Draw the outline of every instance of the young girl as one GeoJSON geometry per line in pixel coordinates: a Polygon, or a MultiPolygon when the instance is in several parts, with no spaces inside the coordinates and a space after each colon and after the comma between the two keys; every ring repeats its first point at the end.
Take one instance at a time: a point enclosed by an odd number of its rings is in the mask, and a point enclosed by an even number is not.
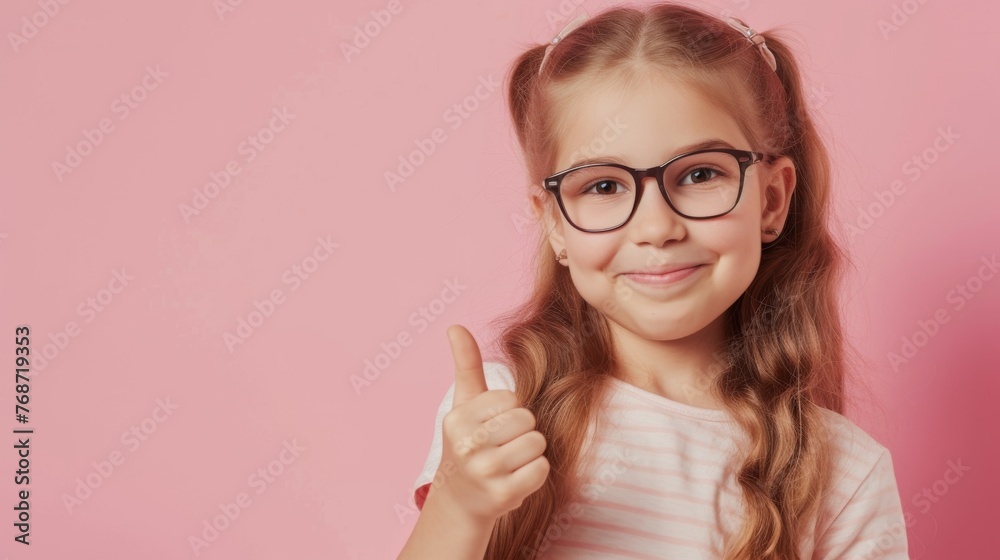
{"type": "Polygon", "coordinates": [[[806,107],[799,70],[786,43],[770,33],[757,33],[738,20],[717,18],[681,5],[659,4],[640,10],[620,7],[571,23],[551,44],[535,46],[519,57],[510,77],[508,101],[533,188],[532,201],[543,230],[534,296],[507,317],[498,344],[504,358],[483,362],[475,339],[460,325],[447,329],[456,365],[456,380],[439,405],[431,451],[413,490],[421,514],[400,559],[600,558],[770,560],[907,559],[906,527],[889,451],[844,417],[845,343],[838,314],[837,287],[844,254],[829,232],[830,180],[828,156],[806,107]]]}

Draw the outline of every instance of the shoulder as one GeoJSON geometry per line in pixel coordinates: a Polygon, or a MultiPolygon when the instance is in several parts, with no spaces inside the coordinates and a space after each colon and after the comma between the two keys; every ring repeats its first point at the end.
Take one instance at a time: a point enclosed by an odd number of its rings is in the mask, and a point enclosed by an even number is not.
{"type": "Polygon", "coordinates": [[[816,558],[870,557],[878,549],[879,558],[906,558],[906,523],[890,451],[851,420],[834,411],[823,409],[823,416],[829,429],[833,469],[831,483],[832,487],[822,507],[821,518],[816,521],[816,558]]]}
{"type": "Polygon", "coordinates": [[[838,412],[821,407],[821,412],[834,455],[835,462],[839,470],[846,470],[856,473],[869,472],[883,454],[888,453],[888,449],[848,418],[838,412]]]}
{"type": "Polygon", "coordinates": [[[884,500],[895,507],[899,502],[890,450],[848,418],[834,411],[822,409],[830,440],[831,459],[833,470],[831,482],[832,488],[825,506],[827,517],[823,529],[847,511],[872,506],[884,500]]]}

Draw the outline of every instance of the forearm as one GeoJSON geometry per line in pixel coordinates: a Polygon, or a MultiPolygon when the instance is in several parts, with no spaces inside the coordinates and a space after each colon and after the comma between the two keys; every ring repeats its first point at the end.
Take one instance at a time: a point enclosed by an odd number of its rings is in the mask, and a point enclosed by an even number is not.
{"type": "Polygon", "coordinates": [[[480,559],[484,556],[495,521],[485,521],[470,519],[457,509],[440,499],[435,499],[433,488],[428,495],[411,535],[396,560],[459,560],[480,559]]]}

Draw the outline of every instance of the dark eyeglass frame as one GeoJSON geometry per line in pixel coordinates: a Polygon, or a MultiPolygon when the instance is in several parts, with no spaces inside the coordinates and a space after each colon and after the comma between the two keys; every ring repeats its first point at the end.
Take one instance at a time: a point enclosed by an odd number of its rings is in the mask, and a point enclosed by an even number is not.
{"type": "Polygon", "coordinates": [[[638,169],[614,162],[602,162],[590,163],[570,168],[545,178],[542,184],[544,189],[553,193],[564,216],[573,227],[586,233],[597,233],[615,230],[627,224],[635,213],[644,191],[644,179],[648,177],[655,178],[662,196],[673,211],[684,218],[701,220],[714,218],[730,213],[738,204],[743,190],[746,168],[761,161],[767,156],[763,153],[747,150],[723,148],[709,148],[681,154],[656,167],[644,169],[638,169]],[[736,158],[740,168],[740,184],[736,199],[731,207],[724,212],[715,215],[694,217],[682,213],[674,205],[667,194],[663,180],[665,168],[678,159],[688,156],[707,152],[718,152],[730,154],[736,158]],[[636,187],[633,207],[628,216],[622,223],[614,227],[599,229],[587,229],[577,226],[569,216],[561,196],[560,186],[563,178],[571,172],[586,168],[607,166],[615,167],[626,171],[633,177],[636,187]]]}

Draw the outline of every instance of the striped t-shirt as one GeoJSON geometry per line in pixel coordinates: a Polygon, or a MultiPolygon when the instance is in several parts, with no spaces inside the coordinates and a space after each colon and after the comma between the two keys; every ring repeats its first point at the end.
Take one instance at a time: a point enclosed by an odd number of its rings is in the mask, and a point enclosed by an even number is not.
{"type": "MultiPolygon", "coordinates": [[[[592,559],[708,560],[722,558],[723,534],[735,535],[745,516],[743,500],[731,451],[746,437],[726,411],[694,407],[645,390],[613,377],[606,403],[607,419],[601,424],[600,433],[591,425],[585,456],[595,458],[586,463],[587,474],[578,499],[557,516],[539,547],[539,560],[592,559]]],[[[814,529],[800,541],[800,558],[816,560],[899,560],[908,558],[904,516],[889,451],[841,414],[823,409],[834,430],[835,465],[834,486],[814,521],[814,529]]],[[[442,420],[453,404],[454,382],[438,407],[432,443],[424,468],[414,484],[415,502],[421,509],[442,458],[442,420]]],[[[483,362],[488,389],[514,389],[514,379],[508,366],[497,362],[483,362]]]]}

